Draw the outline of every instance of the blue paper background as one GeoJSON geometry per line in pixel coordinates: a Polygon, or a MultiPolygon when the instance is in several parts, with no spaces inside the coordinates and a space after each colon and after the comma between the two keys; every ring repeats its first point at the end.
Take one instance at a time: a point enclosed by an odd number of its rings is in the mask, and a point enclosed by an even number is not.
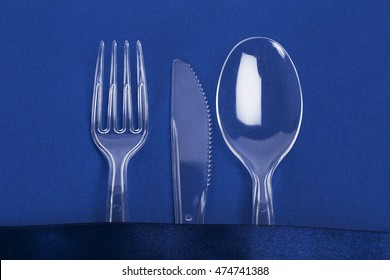
{"type": "Polygon", "coordinates": [[[0,225],[48,224],[104,221],[107,190],[107,164],[93,143],[90,134],[90,115],[94,72],[99,41],[106,41],[106,70],[108,78],[109,47],[112,40],[117,40],[121,49],[125,38],[131,42],[133,71],[135,66],[135,41],[140,40],[143,45],[149,89],[150,115],[150,135],[144,147],[129,163],[130,221],[157,222],[173,222],[173,210],[170,150],[170,80],[172,59],[179,58],[191,64],[198,74],[213,109],[214,141],[212,185],[209,190],[206,223],[251,223],[251,182],[248,173],[223,142],[215,117],[215,91],[220,69],[231,48],[242,39],[253,36],[266,36],[274,39],[284,46],[294,61],[300,76],[304,98],[304,116],[300,135],[294,147],[276,171],[273,184],[276,224],[383,230],[390,230],[389,128],[390,74],[390,4],[386,1],[238,1],[171,1],[3,1],[0,10],[0,144],[0,225]]]}

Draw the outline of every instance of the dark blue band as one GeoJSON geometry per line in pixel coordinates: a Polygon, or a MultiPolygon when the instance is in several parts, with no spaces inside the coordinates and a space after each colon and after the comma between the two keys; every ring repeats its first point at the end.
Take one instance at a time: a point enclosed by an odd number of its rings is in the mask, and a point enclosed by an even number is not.
{"type": "Polygon", "coordinates": [[[7,259],[390,259],[390,232],[361,231],[323,228],[290,227],[280,226],[222,225],[187,225],[130,223],[116,224],[81,224],[23,227],[0,227],[0,259],[7,259]]]}

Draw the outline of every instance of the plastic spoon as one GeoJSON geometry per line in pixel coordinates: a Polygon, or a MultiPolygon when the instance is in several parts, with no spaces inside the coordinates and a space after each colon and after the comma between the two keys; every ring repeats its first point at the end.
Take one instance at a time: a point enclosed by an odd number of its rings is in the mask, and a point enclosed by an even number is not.
{"type": "Polygon", "coordinates": [[[280,44],[271,39],[263,37],[254,37],[243,40],[234,47],[226,59],[221,71],[218,84],[216,101],[218,122],[224,139],[228,146],[238,159],[242,162],[249,172],[253,181],[252,196],[252,224],[274,224],[274,218],[272,196],[272,177],[275,170],[278,165],[291,149],[297,137],[301,125],[303,104],[299,78],[295,67],[290,57],[280,44]]]}

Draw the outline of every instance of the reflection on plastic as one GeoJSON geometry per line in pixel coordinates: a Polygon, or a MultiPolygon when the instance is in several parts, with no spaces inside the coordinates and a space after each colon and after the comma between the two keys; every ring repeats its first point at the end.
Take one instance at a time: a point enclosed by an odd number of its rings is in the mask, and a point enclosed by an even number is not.
{"type": "Polygon", "coordinates": [[[257,57],[243,53],[242,53],[237,75],[236,90],[236,111],[237,119],[243,123],[247,125],[261,125],[262,121],[262,81],[258,70],[257,63],[257,57]]]}
{"type": "Polygon", "coordinates": [[[271,42],[272,46],[276,49],[279,54],[281,58],[285,59],[286,57],[286,52],[281,45],[276,42],[271,42]]]}

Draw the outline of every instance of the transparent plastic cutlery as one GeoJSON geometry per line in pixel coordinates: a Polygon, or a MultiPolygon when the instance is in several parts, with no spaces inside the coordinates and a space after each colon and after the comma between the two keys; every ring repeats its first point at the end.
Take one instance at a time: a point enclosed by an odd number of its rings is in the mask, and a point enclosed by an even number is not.
{"type": "Polygon", "coordinates": [[[274,224],[274,219],[271,182],[274,171],[278,165],[291,149],[297,137],[301,124],[303,108],[302,94],[298,75],[295,67],[290,57],[280,44],[271,39],[263,37],[254,37],[243,40],[234,47],[226,59],[221,71],[218,84],[216,101],[218,122],[224,139],[228,146],[238,159],[242,162],[249,172],[253,180],[252,195],[252,224],[274,224]]]}
{"type": "Polygon", "coordinates": [[[172,172],[175,213],[175,223],[198,224],[203,224],[205,217],[205,211],[207,192],[211,179],[212,128],[210,111],[207,99],[199,80],[192,67],[183,61],[176,59],[172,64],[171,103],[171,138],[172,160],[172,172]]]}
{"type": "Polygon", "coordinates": [[[102,105],[103,83],[104,49],[104,42],[102,41],[99,47],[94,83],[94,87],[91,122],[91,132],[93,140],[96,145],[108,161],[109,165],[109,180],[107,214],[107,222],[123,222],[127,221],[128,214],[127,181],[127,168],[130,158],[141,149],[148,135],[148,103],[145,70],[141,43],[137,40],[137,73],[138,115],[138,124],[134,126],[131,99],[131,88],[129,52],[129,43],[126,41],[124,45],[124,68],[123,91],[123,100],[122,123],[120,128],[118,124],[117,99],[117,53],[116,55],[117,44],[114,40],[112,44],[110,78],[107,118],[107,123],[105,128],[102,127],[102,105]]]}

